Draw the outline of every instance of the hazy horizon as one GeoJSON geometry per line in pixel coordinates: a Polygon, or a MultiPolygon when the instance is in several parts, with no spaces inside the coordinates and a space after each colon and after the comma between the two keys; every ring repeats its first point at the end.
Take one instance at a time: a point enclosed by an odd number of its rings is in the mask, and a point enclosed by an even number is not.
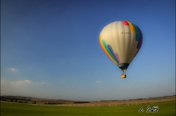
{"type": "Polygon", "coordinates": [[[42,98],[62,99],[88,101],[92,101],[118,99],[128,99],[154,97],[160,96],[175,95],[175,0],[116,0],[41,0],[1,0],[1,95],[7,95],[32,96],[42,98]],[[126,71],[127,77],[126,79],[121,79],[122,72],[105,54],[101,48],[99,42],[99,35],[104,26],[115,21],[124,21],[122,20],[130,21],[139,27],[143,34],[143,44],[139,52],[126,71]]]}
{"type": "Polygon", "coordinates": [[[142,98],[138,98],[128,99],[109,99],[95,100],[76,100],[66,99],[52,98],[46,98],[38,97],[32,96],[34,97],[30,96],[22,96],[18,95],[20,96],[10,95],[0,95],[0,96],[9,97],[18,97],[31,98],[45,99],[56,100],[62,100],[75,101],[107,101],[105,100],[109,101],[113,101],[118,100],[116,101],[127,100],[131,100],[144,99],[149,99],[156,98],[169,97],[176,96],[176,95],[170,95],[162,96],[148,97],[144,98],[146,97],[142,98]]]}

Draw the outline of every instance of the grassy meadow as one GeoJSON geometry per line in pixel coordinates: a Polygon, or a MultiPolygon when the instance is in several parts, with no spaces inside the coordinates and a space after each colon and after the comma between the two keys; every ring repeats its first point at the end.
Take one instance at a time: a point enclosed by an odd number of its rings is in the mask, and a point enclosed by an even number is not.
{"type": "Polygon", "coordinates": [[[172,101],[168,102],[155,103],[147,104],[130,105],[118,106],[95,106],[91,107],[87,106],[88,107],[80,106],[60,106],[42,105],[22,104],[16,103],[1,102],[1,116],[149,116],[147,115],[156,116],[175,116],[175,101],[172,101]],[[152,113],[146,113],[146,109],[149,105],[151,107],[155,106],[158,106],[159,108],[158,112],[152,113]],[[142,107],[144,110],[144,112],[139,113],[138,110],[142,107]]]}

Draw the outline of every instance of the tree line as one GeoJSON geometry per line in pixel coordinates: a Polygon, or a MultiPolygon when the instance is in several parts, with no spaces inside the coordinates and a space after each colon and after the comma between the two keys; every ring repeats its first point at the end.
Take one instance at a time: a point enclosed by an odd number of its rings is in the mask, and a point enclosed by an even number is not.
{"type": "MultiPolygon", "coordinates": [[[[11,96],[0,96],[0,101],[14,102],[21,103],[29,103],[31,100],[30,99],[25,97],[11,96]]],[[[36,104],[36,101],[32,101],[32,104],[36,104]]]]}

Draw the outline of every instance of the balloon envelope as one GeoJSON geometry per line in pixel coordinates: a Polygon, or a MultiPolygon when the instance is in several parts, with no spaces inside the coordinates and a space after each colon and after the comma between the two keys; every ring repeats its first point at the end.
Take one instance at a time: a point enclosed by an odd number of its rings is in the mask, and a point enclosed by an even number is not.
{"type": "Polygon", "coordinates": [[[104,27],[100,34],[99,41],[100,39],[100,44],[103,50],[110,59],[124,72],[126,71],[129,65],[132,61],[140,49],[142,45],[142,33],[138,27],[130,22],[126,21],[117,21],[109,24],[104,27]]]}

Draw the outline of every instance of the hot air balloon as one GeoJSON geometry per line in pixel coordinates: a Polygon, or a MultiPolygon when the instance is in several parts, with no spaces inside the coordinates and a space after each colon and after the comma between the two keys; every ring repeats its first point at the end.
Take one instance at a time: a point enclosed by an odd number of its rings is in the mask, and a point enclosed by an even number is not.
{"type": "Polygon", "coordinates": [[[116,65],[120,68],[123,72],[121,76],[122,78],[126,78],[126,74],[125,74],[128,67],[137,54],[140,49],[142,45],[143,38],[142,37],[142,33],[140,29],[135,25],[132,23],[128,21],[115,21],[117,22],[113,22],[105,26],[102,30],[99,37],[100,45],[105,53],[114,63],[116,65]]]}

